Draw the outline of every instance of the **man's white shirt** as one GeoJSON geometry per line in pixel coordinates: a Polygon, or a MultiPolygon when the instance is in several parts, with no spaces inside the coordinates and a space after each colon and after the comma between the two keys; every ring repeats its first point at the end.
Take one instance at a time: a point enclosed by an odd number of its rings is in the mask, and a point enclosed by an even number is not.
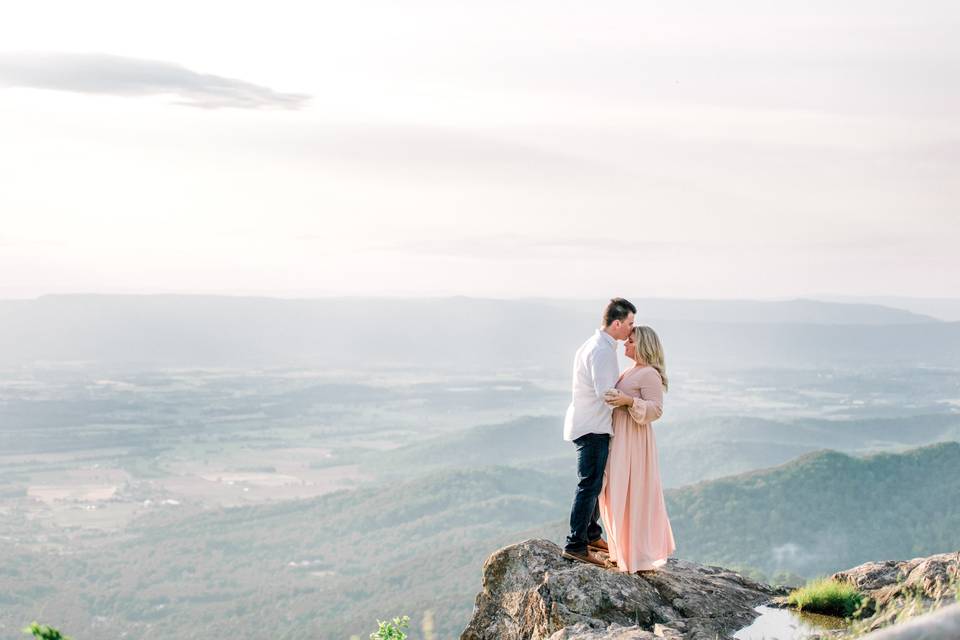
{"type": "Polygon", "coordinates": [[[572,401],[567,410],[564,423],[564,440],[571,441],[589,433],[612,434],[612,409],[604,400],[604,393],[608,390],[614,388],[619,378],[619,369],[616,352],[616,340],[602,330],[597,330],[577,351],[574,359],[573,374],[572,401]]]}

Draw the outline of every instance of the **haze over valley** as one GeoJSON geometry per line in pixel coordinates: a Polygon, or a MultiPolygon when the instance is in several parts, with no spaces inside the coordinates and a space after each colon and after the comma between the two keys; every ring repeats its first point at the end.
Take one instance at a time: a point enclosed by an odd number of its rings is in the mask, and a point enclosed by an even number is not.
{"type": "MultiPolygon", "coordinates": [[[[279,638],[365,636],[374,619],[407,612],[415,622],[411,638],[425,638],[424,619],[440,638],[454,637],[468,620],[483,558],[498,547],[536,534],[561,542],[575,480],[573,448],[561,440],[561,421],[569,396],[569,360],[578,343],[596,327],[596,301],[451,299],[293,300],[199,296],[56,296],[0,303],[0,592],[0,634],[10,635],[39,614],[84,638],[119,629],[136,638],[203,638],[217,630],[238,638],[260,638],[268,625],[279,638]]],[[[653,325],[663,337],[671,383],[664,417],[655,426],[680,558],[730,565],[767,580],[796,581],[890,554],[923,555],[960,548],[953,512],[942,507],[955,488],[960,432],[960,323],[891,307],[809,301],[749,302],[637,299],[641,321],[653,325]],[[910,540],[870,535],[877,527],[891,533],[890,516],[914,523],[910,540]],[[869,507],[876,501],[911,506],[903,515],[869,507]],[[725,530],[722,544],[707,532],[725,530]]]]}

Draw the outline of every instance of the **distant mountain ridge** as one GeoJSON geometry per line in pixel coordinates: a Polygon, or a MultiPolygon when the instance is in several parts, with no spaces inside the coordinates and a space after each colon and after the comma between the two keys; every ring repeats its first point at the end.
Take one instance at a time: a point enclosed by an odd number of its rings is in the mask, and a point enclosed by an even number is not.
{"type": "MultiPolygon", "coordinates": [[[[938,318],[889,305],[875,303],[834,300],[796,299],[774,301],[760,300],[732,300],[641,298],[630,300],[636,304],[641,316],[663,320],[703,321],[727,323],[760,324],[863,324],[867,325],[928,323],[941,322],[938,318]]],[[[531,299],[541,303],[585,312],[596,311],[597,301],[544,299],[531,299]]]]}
{"type": "MultiPolygon", "coordinates": [[[[498,369],[535,366],[566,374],[571,352],[598,326],[602,300],[593,308],[569,307],[567,303],[456,298],[420,299],[343,299],[294,300],[200,296],[75,296],[47,296],[34,300],[0,301],[0,366],[19,366],[42,362],[88,362],[134,367],[357,366],[368,363],[498,369]]],[[[767,365],[775,361],[801,366],[902,362],[914,365],[950,366],[960,361],[960,323],[937,322],[885,308],[797,301],[781,303],[747,303],[734,323],[729,302],[698,303],[682,312],[680,319],[657,319],[655,303],[640,310],[639,321],[651,324],[660,332],[671,363],[727,363],[767,365]],[[770,322],[753,322],[760,308],[781,310],[765,313],[770,322]],[[837,322],[812,321],[829,317],[837,322]],[[811,323],[796,322],[795,315],[811,323]]]]}
{"type": "Polygon", "coordinates": [[[874,304],[906,310],[919,314],[933,317],[943,321],[960,321],[960,298],[933,298],[898,296],[842,296],[830,294],[815,295],[816,299],[828,302],[837,302],[849,304],[874,304]]]}
{"type": "MultiPolygon", "coordinates": [[[[666,487],[676,487],[704,480],[778,465],[820,449],[827,441],[836,449],[850,453],[871,452],[884,449],[901,449],[946,441],[960,440],[960,414],[941,414],[892,419],[868,419],[835,421],[808,419],[785,422],[742,416],[721,416],[677,422],[669,419],[655,425],[663,481],[666,487]]],[[[398,474],[391,469],[419,469],[426,474],[441,469],[503,464],[534,468],[548,473],[573,474],[575,465],[574,446],[562,440],[561,416],[527,416],[499,424],[476,426],[384,452],[369,452],[355,459],[336,461],[335,464],[358,463],[366,465],[387,477],[398,474]]]]}

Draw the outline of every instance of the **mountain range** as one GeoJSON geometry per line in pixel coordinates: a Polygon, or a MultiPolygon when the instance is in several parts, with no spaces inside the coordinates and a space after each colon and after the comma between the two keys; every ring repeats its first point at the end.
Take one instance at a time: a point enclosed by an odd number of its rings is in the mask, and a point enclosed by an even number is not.
{"type": "MultiPolygon", "coordinates": [[[[499,466],[456,471],[442,470],[404,481],[392,481],[303,501],[196,512],[167,509],[139,521],[118,539],[81,553],[54,556],[22,548],[0,547],[0,628],[15,628],[39,609],[56,607],[60,622],[78,637],[97,637],[104,626],[140,637],[148,634],[192,640],[218,634],[238,638],[259,638],[267,627],[274,638],[341,638],[368,633],[374,619],[407,613],[418,621],[430,610],[438,637],[456,637],[467,621],[479,583],[481,563],[495,548],[529,537],[547,537],[561,543],[575,479],[528,469],[499,466]]],[[[899,453],[858,458],[832,451],[813,452],[779,467],[709,481],[667,491],[668,508],[678,544],[677,557],[749,569],[763,577],[785,572],[810,577],[879,557],[904,558],[960,549],[960,513],[952,507],[960,490],[960,444],[952,441],[899,453]]]]}
{"type": "MultiPolygon", "coordinates": [[[[332,299],[298,300],[204,296],[132,296],[72,295],[0,302],[0,367],[57,362],[79,362],[128,367],[368,366],[383,365],[500,369],[532,366],[565,375],[570,354],[597,327],[603,303],[455,298],[409,299],[332,299]]],[[[638,300],[638,323],[648,323],[658,329],[671,363],[736,363],[739,367],[777,362],[797,366],[848,365],[903,362],[916,366],[948,366],[960,361],[960,322],[939,322],[930,317],[876,305],[828,303],[801,300],[783,302],[638,300]]]]}

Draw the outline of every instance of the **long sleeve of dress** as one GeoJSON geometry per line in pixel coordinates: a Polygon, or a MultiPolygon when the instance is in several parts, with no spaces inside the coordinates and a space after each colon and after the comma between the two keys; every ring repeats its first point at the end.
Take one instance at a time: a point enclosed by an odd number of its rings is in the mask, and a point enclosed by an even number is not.
{"type": "Polygon", "coordinates": [[[656,370],[651,368],[643,373],[640,382],[640,395],[635,397],[632,405],[627,405],[627,409],[634,421],[640,424],[647,424],[661,418],[663,410],[663,385],[659,374],[656,370]]]}

